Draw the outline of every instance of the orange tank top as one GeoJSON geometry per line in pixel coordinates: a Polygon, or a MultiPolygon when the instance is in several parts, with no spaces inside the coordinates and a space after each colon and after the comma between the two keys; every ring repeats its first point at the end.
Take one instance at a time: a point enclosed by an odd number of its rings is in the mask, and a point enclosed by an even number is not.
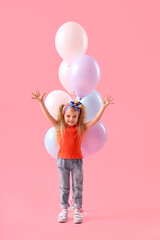
{"type": "Polygon", "coordinates": [[[81,150],[81,141],[78,136],[78,131],[77,126],[79,125],[74,126],[70,126],[68,125],[65,130],[63,137],[61,138],[59,142],[60,148],[57,156],[60,158],[67,159],[81,159],[83,158],[81,150]]]}

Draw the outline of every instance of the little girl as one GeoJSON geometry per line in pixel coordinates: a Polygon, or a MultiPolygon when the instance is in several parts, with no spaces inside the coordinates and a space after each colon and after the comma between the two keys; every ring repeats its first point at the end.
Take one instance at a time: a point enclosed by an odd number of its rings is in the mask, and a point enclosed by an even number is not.
{"type": "Polygon", "coordinates": [[[40,94],[39,90],[35,90],[32,94],[34,95],[33,99],[37,99],[39,102],[42,110],[45,115],[55,128],[56,130],[56,140],[60,147],[57,157],[57,161],[59,176],[60,198],[62,211],[59,215],[58,222],[63,223],[67,221],[68,217],[68,207],[71,205],[68,203],[70,188],[70,170],[72,175],[72,184],[74,203],[73,207],[74,211],[74,223],[82,223],[82,217],[80,213],[80,210],[82,207],[83,177],[83,158],[81,150],[81,145],[82,139],[86,131],[99,121],[104,111],[109,104],[113,104],[113,100],[109,95],[104,101],[102,98],[102,106],[98,113],[91,121],[85,122],[86,113],[85,110],[85,106],[79,101],[72,101],[66,105],[62,104],[59,107],[58,111],[57,120],[52,117],[45,106],[43,98],[46,93],[40,94]]]}

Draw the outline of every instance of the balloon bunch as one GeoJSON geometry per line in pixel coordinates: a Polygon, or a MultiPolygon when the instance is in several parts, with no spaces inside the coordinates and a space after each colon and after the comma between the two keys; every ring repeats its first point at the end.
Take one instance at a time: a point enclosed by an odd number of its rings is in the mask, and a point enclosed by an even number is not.
{"type": "MultiPolygon", "coordinates": [[[[68,93],[60,90],[56,90],[50,93],[45,100],[45,104],[48,110],[53,117],[57,120],[57,111],[60,104],[65,104],[73,100],[71,99],[77,97],[76,100],[80,100],[84,104],[86,108],[87,117],[86,121],[88,121],[96,116],[102,105],[102,97],[95,89],[99,82],[101,74],[100,68],[98,62],[94,58],[90,56],[85,54],[88,44],[88,39],[87,35],[85,31],[81,25],[75,22],[66,22],[59,28],[56,34],[55,40],[55,44],[57,51],[63,60],[60,65],[58,73],[59,79],[62,85],[68,93]]],[[[88,130],[84,139],[82,142],[82,154],[84,158],[99,151],[104,145],[107,139],[107,132],[105,127],[102,122],[98,121],[93,127],[88,130]]],[[[45,138],[45,146],[48,152],[52,157],[57,158],[57,154],[60,147],[55,144],[55,131],[54,126],[47,131],[45,138]]]]}

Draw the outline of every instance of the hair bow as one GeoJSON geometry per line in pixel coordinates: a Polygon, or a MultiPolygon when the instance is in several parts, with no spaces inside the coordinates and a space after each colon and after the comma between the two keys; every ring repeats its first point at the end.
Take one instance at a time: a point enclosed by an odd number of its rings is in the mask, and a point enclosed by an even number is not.
{"type": "Polygon", "coordinates": [[[80,101],[77,101],[73,102],[75,101],[70,101],[70,103],[63,107],[63,112],[62,110],[63,114],[64,115],[67,109],[71,107],[75,107],[73,108],[80,113],[80,111],[82,104],[80,101]]]}

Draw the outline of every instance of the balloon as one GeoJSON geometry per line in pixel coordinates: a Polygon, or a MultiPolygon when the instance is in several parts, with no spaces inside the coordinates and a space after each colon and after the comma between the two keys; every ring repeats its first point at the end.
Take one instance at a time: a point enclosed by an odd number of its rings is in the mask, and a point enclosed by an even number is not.
{"type": "Polygon", "coordinates": [[[63,87],[72,95],[74,94],[74,92],[70,84],[68,76],[69,66],[69,65],[66,61],[62,61],[62,63],[60,65],[58,75],[59,73],[59,79],[63,87]]]}
{"type": "Polygon", "coordinates": [[[45,146],[47,151],[50,155],[56,159],[57,157],[57,156],[59,149],[59,145],[57,144],[55,144],[56,135],[56,131],[54,127],[53,127],[51,128],[50,128],[47,132],[45,136],[45,146]]]}
{"type": "Polygon", "coordinates": [[[101,75],[99,64],[97,62],[93,57],[86,55],[82,55],[75,59],[71,64],[69,68],[69,80],[72,87],[78,97],[82,98],[88,95],[91,91],[95,89],[100,79],[100,75],[101,75]]]}
{"type": "Polygon", "coordinates": [[[87,35],[85,31],[81,25],[75,22],[66,22],[59,28],[56,34],[55,41],[56,48],[59,54],[62,58],[63,59],[69,63],[70,63],[76,58],[81,55],[83,55],[86,51],[88,44],[88,39],[87,35]]]}
{"type": "Polygon", "coordinates": [[[55,90],[48,94],[48,95],[45,100],[45,103],[46,107],[51,115],[56,119],[57,119],[57,112],[60,105],[60,104],[64,104],[68,103],[73,100],[72,99],[70,96],[70,95],[63,91],[59,90],[55,90]]]}
{"type": "Polygon", "coordinates": [[[101,150],[105,143],[107,139],[107,131],[105,127],[102,122],[98,121],[93,127],[88,129],[84,138],[81,145],[82,153],[83,157],[86,157],[97,152],[101,150]]]}
{"type": "MultiPolygon", "coordinates": [[[[101,150],[105,143],[107,139],[107,132],[105,127],[99,120],[99,122],[95,124],[92,128],[88,129],[88,130],[82,142],[81,147],[83,157],[87,157],[101,150]]],[[[58,143],[56,143],[56,131],[54,127],[52,127],[46,132],[44,143],[45,143],[45,147],[47,151],[53,158],[57,159],[57,156],[59,149],[60,148],[58,143]]]]}
{"type": "Polygon", "coordinates": [[[84,105],[86,109],[86,121],[88,121],[92,119],[96,116],[100,109],[102,105],[102,98],[99,92],[95,90],[94,90],[85,97],[80,100],[81,99],[76,98],[77,102],[79,99],[84,105]]]}

